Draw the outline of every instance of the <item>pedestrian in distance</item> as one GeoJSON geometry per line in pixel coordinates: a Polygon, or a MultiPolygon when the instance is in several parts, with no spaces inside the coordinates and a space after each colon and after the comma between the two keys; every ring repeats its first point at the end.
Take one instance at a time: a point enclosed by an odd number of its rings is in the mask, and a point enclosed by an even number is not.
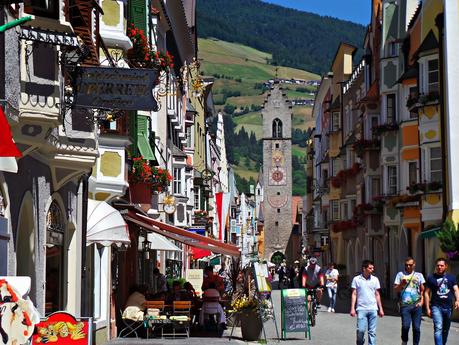
{"type": "Polygon", "coordinates": [[[420,332],[422,312],[422,307],[424,299],[424,286],[425,280],[423,274],[415,271],[416,262],[412,257],[407,257],[405,260],[404,269],[396,275],[394,283],[394,290],[399,296],[399,301],[401,320],[402,324],[401,329],[401,335],[402,345],[408,345],[409,331],[412,324],[413,329],[413,344],[418,345],[420,341],[420,332]]]}
{"type": "Polygon", "coordinates": [[[325,272],[326,286],[329,298],[329,305],[328,312],[335,312],[336,299],[337,293],[339,274],[338,270],[335,267],[335,263],[331,262],[332,263],[329,263],[327,271],[325,272]]]}
{"type": "Polygon", "coordinates": [[[435,263],[435,272],[428,276],[424,295],[427,315],[433,319],[434,329],[434,345],[446,345],[449,332],[451,321],[453,298],[455,298],[454,309],[459,309],[459,290],[457,280],[453,275],[446,273],[448,266],[447,260],[444,258],[438,258],[435,263]]]}
{"type": "Polygon", "coordinates": [[[380,283],[378,278],[373,275],[374,269],[374,263],[369,260],[364,260],[362,263],[362,273],[353,278],[351,285],[352,290],[351,299],[351,306],[350,315],[353,317],[357,316],[356,345],[363,345],[365,342],[365,332],[368,332],[368,345],[376,345],[377,316],[383,317],[384,313],[379,291],[380,289],[380,283]]]}

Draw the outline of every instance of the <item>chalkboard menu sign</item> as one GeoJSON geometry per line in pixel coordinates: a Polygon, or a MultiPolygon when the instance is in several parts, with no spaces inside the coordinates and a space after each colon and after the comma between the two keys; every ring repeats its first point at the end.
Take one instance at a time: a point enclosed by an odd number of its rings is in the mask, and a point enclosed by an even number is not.
{"type": "Polygon", "coordinates": [[[282,327],[282,332],[284,339],[287,332],[302,332],[309,333],[306,291],[305,289],[281,289],[282,327]]]}

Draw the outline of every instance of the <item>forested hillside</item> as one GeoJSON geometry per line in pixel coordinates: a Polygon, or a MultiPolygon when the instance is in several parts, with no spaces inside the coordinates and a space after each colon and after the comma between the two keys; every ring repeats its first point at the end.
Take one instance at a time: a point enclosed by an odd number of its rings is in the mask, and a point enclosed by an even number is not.
{"type": "Polygon", "coordinates": [[[365,29],[362,25],[329,17],[325,17],[310,13],[285,8],[280,6],[264,3],[259,0],[197,0],[198,34],[200,38],[213,37],[230,42],[237,42],[272,54],[272,59],[268,63],[298,68],[321,74],[327,71],[340,42],[346,42],[361,47],[365,29]]]}

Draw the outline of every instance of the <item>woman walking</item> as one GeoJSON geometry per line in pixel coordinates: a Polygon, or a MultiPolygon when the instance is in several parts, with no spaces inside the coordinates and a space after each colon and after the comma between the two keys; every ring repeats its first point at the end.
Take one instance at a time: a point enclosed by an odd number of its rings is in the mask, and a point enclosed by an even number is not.
{"type": "Polygon", "coordinates": [[[336,299],[338,283],[339,273],[337,269],[336,270],[335,265],[332,261],[328,266],[328,268],[325,274],[326,282],[326,287],[328,292],[329,300],[329,305],[328,312],[335,312],[336,299]]]}

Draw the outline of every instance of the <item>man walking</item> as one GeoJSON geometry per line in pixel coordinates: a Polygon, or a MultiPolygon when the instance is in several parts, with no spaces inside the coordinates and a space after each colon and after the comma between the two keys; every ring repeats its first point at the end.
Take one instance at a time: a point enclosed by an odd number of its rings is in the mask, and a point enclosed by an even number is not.
{"type": "Polygon", "coordinates": [[[459,310],[459,289],[456,279],[453,275],[446,273],[448,265],[446,259],[442,258],[438,258],[436,261],[435,273],[428,276],[425,291],[425,302],[427,315],[433,319],[434,327],[434,341],[435,345],[446,345],[451,321],[453,294],[455,298],[454,308],[459,310]]]}
{"type": "Polygon", "coordinates": [[[405,258],[405,269],[397,274],[394,283],[394,291],[399,294],[400,311],[402,323],[401,335],[402,345],[407,345],[409,332],[412,323],[413,329],[413,344],[418,345],[420,341],[420,331],[422,311],[424,288],[425,279],[421,273],[415,271],[415,260],[411,257],[405,258]]]}
{"type": "Polygon", "coordinates": [[[354,318],[357,314],[357,334],[356,345],[363,345],[365,342],[365,332],[368,331],[368,345],[376,345],[376,337],[377,315],[383,318],[384,314],[379,291],[380,287],[380,283],[378,278],[372,275],[374,268],[373,262],[369,260],[364,260],[362,263],[362,274],[359,275],[353,278],[351,286],[352,290],[351,301],[351,308],[350,315],[354,318]]]}

